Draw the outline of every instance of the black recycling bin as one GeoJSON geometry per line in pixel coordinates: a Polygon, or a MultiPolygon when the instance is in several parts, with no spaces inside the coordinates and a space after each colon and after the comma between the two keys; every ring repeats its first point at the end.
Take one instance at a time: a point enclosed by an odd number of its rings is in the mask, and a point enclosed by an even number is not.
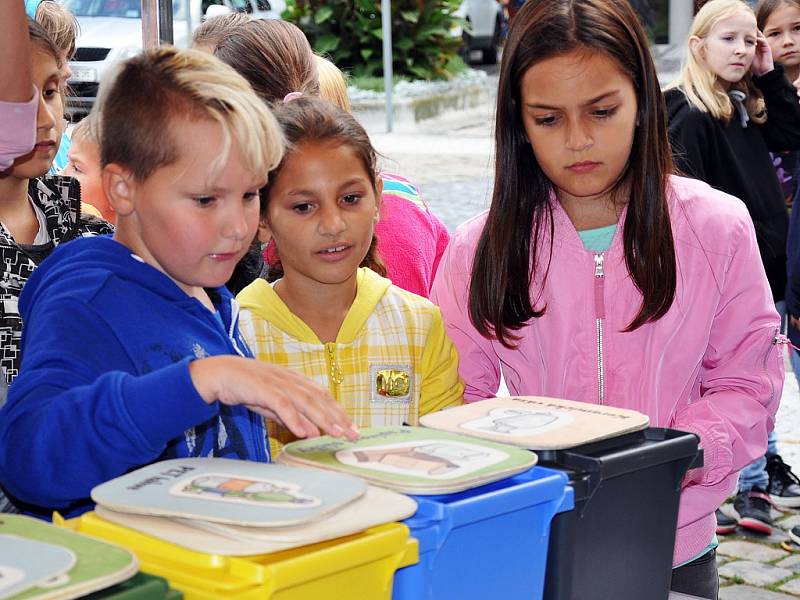
{"type": "Polygon", "coordinates": [[[566,471],[574,490],[575,509],[557,514],[552,520],[543,600],[668,600],[681,482],[688,468],[702,466],[702,451],[698,449],[698,438],[694,434],[662,428],[649,429],[566,450],[537,451],[540,465],[566,471]]]}

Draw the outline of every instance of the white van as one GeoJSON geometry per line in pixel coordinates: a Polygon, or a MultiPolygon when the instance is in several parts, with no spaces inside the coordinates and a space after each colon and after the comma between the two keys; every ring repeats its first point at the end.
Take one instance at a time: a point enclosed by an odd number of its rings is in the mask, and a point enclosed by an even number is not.
{"type": "MultiPolygon", "coordinates": [[[[141,0],[61,0],[64,6],[76,16],[80,26],[75,55],[70,64],[73,74],[68,84],[67,113],[86,113],[94,103],[99,85],[104,75],[113,64],[139,53],[142,48],[141,0]]],[[[285,7],[285,0],[173,0],[173,38],[175,46],[186,47],[190,44],[192,33],[206,16],[215,16],[229,12],[245,12],[253,18],[279,18],[285,7]]]]}

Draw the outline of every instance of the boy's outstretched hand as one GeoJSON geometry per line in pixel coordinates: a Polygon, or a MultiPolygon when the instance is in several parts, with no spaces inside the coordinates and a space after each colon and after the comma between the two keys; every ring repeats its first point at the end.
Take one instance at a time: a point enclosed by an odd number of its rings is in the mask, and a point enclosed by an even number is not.
{"type": "Polygon", "coordinates": [[[215,401],[230,405],[242,405],[259,414],[281,422],[295,435],[302,438],[319,436],[321,431],[336,437],[345,437],[352,440],[358,439],[358,431],[342,407],[333,399],[328,390],[302,375],[288,368],[236,356],[215,356],[191,362],[189,367],[191,378],[200,396],[209,404],[215,401]]]}

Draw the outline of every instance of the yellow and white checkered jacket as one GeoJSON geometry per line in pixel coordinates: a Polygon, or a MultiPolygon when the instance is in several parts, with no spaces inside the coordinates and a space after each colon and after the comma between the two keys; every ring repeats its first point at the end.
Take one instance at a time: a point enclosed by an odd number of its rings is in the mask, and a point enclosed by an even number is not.
{"type": "MultiPolygon", "coordinates": [[[[322,343],[310,328],[287,307],[267,282],[257,279],[237,296],[242,308],[239,324],[240,331],[257,359],[295,369],[327,388],[359,427],[409,424],[416,425],[420,416],[462,403],[463,384],[458,375],[457,351],[446,334],[439,309],[428,300],[392,285],[390,281],[365,268],[358,271],[356,299],[347,314],[334,342],[322,343]]],[[[267,422],[274,457],[283,444],[294,439],[288,430],[274,422],[267,422]]]]}

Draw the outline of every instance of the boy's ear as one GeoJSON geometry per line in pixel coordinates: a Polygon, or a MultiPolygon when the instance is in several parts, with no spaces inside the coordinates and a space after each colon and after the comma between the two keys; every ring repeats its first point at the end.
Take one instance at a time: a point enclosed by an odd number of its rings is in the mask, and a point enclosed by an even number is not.
{"type": "Polygon", "coordinates": [[[126,216],[132,212],[135,204],[134,199],[134,189],[135,183],[133,175],[128,169],[115,163],[111,163],[104,167],[101,174],[103,191],[108,199],[111,207],[119,216],[126,216]]]}

